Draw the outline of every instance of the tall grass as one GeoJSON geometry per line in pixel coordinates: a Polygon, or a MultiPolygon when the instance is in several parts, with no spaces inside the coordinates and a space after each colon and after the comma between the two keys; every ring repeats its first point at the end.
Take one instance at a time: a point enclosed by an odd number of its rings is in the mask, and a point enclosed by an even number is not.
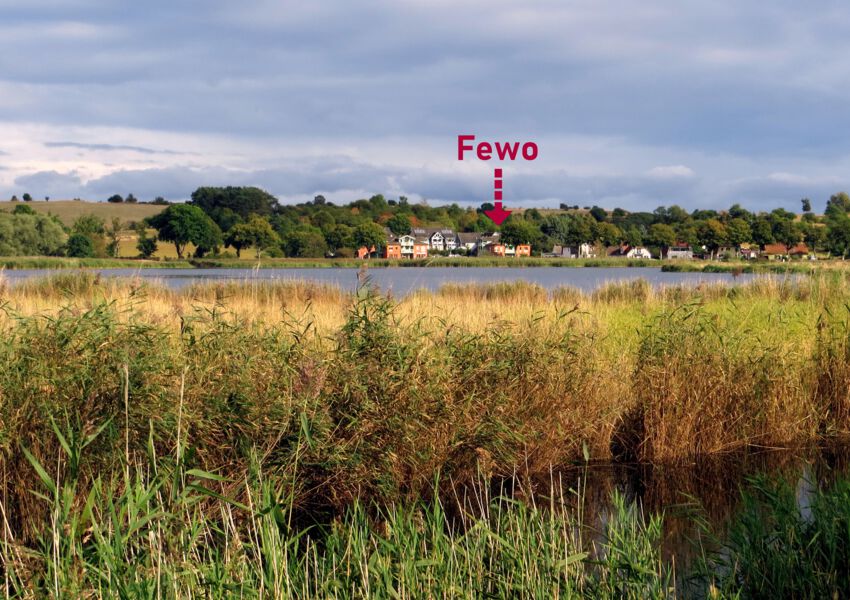
{"type": "Polygon", "coordinates": [[[750,598],[799,598],[803,599],[844,598],[850,596],[850,573],[847,568],[850,558],[850,481],[843,478],[824,488],[813,486],[809,497],[803,498],[785,481],[772,481],[765,477],[758,477],[745,489],[740,513],[732,520],[727,537],[717,542],[718,551],[706,556],[702,576],[711,583],[710,589],[718,596],[750,598]]]}
{"type": "MultiPolygon", "coordinates": [[[[514,478],[533,496],[554,469],[588,461],[626,458],[659,464],[679,463],[706,454],[832,439],[848,433],[848,282],[842,277],[767,279],[733,288],[653,288],[643,283],[613,284],[591,295],[565,288],[548,293],[528,284],[452,287],[395,300],[364,287],[354,294],[301,282],[218,284],[173,291],[157,284],[66,274],[0,289],[0,526],[3,530],[7,589],[39,589],[43,595],[95,589],[102,596],[158,593],[223,596],[264,586],[265,594],[366,596],[376,589],[413,598],[440,580],[444,595],[452,595],[450,584],[509,596],[517,580],[508,563],[531,582],[557,581],[558,593],[641,594],[618,579],[603,562],[617,554],[596,553],[565,566],[536,552],[525,538],[511,555],[514,538],[550,536],[545,552],[562,560],[591,550],[571,534],[557,539],[548,513],[500,502],[499,519],[482,509],[457,521],[444,515],[455,492],[482,479],[514,478]],[[439,546],[409,530],[430,520],[452,522],[439,546]],[[296,562],[283,572],[256,550],[262,544],[296,562]],[[421,541],[395,553],[396,535],[421,541]],[[139,513],[157,516],[135,528],[128,523],[139,513]]],[[[667,574],[653,565],[655,554],[631,550],[642,562],[625,568],[642,591],[666,589],[667,574]]],[[[618,535],[639,546],[654,529],[635,522],[618,535]]]]}
{"type": "MultiPolygon", "coordinates": [[[[0,501],[0,525],[5,526],[0,545],[4,597],[322,598],[537,597],[659,598],[672,596],[673,572],[660,561],[661,517],[644,518],[639,508],[614,495],[614,510],[600,530],[592,531],[577,516],[565,513],[562,488],[552,487],[554,494],[524,502],[488,493],[485,486],[474,487],[472,496],[454,497],[458,510],[447,512],[439,500],[381,507],[355,502],[333,521],[293,520],[292,481],[263,473],[257,462],[242,482],[184,465],[179,451],[172,457],[155,455],[150,444],[146,461],[83,481],[77,466],[108,423],[83,438],[52,425],[62,451],[55,467],[26,455],[39,480],[32,494],[43,499],[48,509],[38,533],[29,544],[16,537],[6,515],[10,504],[0,501]]],[[[311,444],[305,428],[299,436],[301,444],[311,444]]]]}
{"type": "Polygon", "coordinates": [[[13,269],[66,269],[89,268],[189,268],[193,265],[187,261],[169,260],[162,260],[156,259],[152,260],[109,258],[80,258],[58,257],[38,256],[34,257],[0,257],[0,268],[13,269]]]}

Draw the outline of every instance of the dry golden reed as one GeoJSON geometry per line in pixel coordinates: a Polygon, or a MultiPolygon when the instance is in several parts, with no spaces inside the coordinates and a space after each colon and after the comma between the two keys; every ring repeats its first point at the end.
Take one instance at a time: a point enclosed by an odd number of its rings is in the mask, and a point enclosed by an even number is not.
{"type": "Polygon", "coordinates": [[[538,477],[579,460],[629,459],[668,464],[745,447],[808,443],[850,431],[847,283],[843,277],[759,280],[739,287],[655,288],[643,282],[611,284],[589,295],[566,287],[549,292],[529,284],[454,286],[393,300],[364,288],[355,293],[303,282],[214,283],[173,290],[155,282],[111,279],[83,272],[0,288],[0,453],[7,506],[14,506],[23,531],[40,502],[31,495],[34,474],[23,454],[24,448],[44,464],[55,464],[61,450],[52,432],[56,422],[84,437],[103,428],[78,467],[83,476],[118,470],[122,456],[173,455],[179,440],[191,465],[239,482],[256,462],[268,474],[293,481],[293,505],[302,509],[338,509],[359,498],[385,502],[431,495],[435,478],[458,483],[478,475],[538,477]]]}

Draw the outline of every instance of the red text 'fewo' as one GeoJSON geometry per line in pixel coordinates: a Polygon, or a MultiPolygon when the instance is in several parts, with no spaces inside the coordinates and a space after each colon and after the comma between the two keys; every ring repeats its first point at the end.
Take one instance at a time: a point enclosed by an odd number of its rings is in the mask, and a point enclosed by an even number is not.
{"type": "Polygon", "coordinates": [[[474,150],[478,159],[485,161],[492,160],[495,148],[495,158],[502,161],[508,160],[515,161],[520,155],[523,160],[532,161],[538,157],[538,147],[536,143],[532,142],[497,142],[494,144],[484,141],[478,142],[475,146],[471,143],[475,141],[475,135],[458,135],[458,160],[464,160],[464,156],[466,152],[474,150]]]}

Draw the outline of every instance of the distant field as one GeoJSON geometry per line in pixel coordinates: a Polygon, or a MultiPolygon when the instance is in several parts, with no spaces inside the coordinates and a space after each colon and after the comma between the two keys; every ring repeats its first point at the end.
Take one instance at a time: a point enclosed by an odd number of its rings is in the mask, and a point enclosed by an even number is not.
{"type": "MultiPolygon", "coordinates": [[[[120,235],[118,254],[118,258],[134,258],[138,256],[138,250],[136,246],[138,237],[134,231],[125,231],[120,235]]],[[[160,241],[154,254],[153,257],[158,259],[162,258],[173,259],[177,258],[176,250],[173,243],[160,241]]],[[[194,253],[195,247],[191,244],[187,244],[186,256],[189,257],[194,253]]],[[[148,234],[152,236],[156,235],[156,229],[148,229],[148,234]]]]}
{"type": "Polygon", "coordinates": [[[38,212],[55,214],[65,225],[70,226],[80,216],[86,214],[92,214],[102,217],[109,223],[113,217],[118,217],[122,222],[139,221],[159,213],[166,207],[162,205],[116,203],[80,201],[67,200],[56,201],[45,201],[20,202],[0,201],[0,210],[12,211],[17,204],[25,204],[38,212]]]}

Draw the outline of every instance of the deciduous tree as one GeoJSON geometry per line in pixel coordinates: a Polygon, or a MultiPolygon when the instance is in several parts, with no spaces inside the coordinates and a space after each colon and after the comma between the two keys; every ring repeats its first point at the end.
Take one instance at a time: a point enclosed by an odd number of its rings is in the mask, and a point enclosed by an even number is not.
{"type": "Polygon", "coordinates": [[[222,243],[222,235],[221,231],[214,221],[199,207],[187,204],[173,204],[162,212],[148,219],[150,225],[158,230],[158,240],[174,243],[178,258],[182,258],[187,244],[192,243],[203,253],[222,243]]]}

